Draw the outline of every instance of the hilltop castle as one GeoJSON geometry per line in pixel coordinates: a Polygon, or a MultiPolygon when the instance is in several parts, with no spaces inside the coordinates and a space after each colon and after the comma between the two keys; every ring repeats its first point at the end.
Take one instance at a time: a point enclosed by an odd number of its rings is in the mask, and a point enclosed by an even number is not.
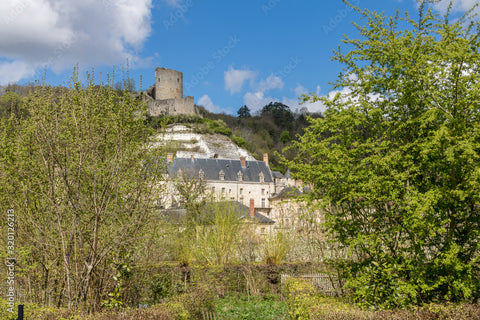
{"type": "Polygon", "coordinates": [[[194,99],[192,96],[183,97],[183,74],[178,71],[170,69],[157,67],[155,70],[155,85],[151,86],[145,93],[148,100],[148,114],[152,116],[168,115],[167,116],[182,114],[195,114],[194,99]]]}

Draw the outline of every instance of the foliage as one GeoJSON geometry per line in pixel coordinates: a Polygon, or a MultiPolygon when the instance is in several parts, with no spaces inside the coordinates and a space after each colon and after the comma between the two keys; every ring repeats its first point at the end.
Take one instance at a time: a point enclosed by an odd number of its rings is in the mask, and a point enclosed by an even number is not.
{"type": "Polygon", "coordinates": [[[154,275],[152,280],[150,282],[150,288],[149,288],[153,295],[153,301],[156,303],[160,301],[160,299],[170,296],[172,293],[172,289],[173,285],[171,277],[169,274],[157,274],[159,275],[154,275]]]}
{"type": "Polygon", "coordinates": [[[173,298],[173,301],[179,302],[187,310],[188,314],[191,319],[202,319],[202,312],[207,311],[212,311],[214,308],[215,295],[211,289],[204,285],[200,285],[195,287],[189,292],[178,296],[173,298]]]}
{"type": "Polygon", "coordinates": [[[206,182],[203,178],[198,176],[196,172],[192,172],[185,170],[180,173],[179,172],[174,180],[174,186],[179,195],[178,199],[180,207],[187,209],[186,223],[197,223],[202,209],[207,201],[206,190],[206,182]]]}
{"type": "MultiPolygon", "coordinates": [[[[212,120],[222,120],[227,128],[231,129],[233,134],[232,139],[240,146],[244,147],[259,160],[263,160],[257,156],[266,153],[270,155],[269,162],[272,170],[278,170],[285,173],[286,168],[280,164],[280,158],[274,151],[281,152],[287,142],[284,142],[286,138],[285,133],[282,141],[279,136],[285,131],[288,131],[291,138],[298,134],[303,132],[303,130],[308,124],[305,112],[293,112],[287,105],[273,106],[266,107],[264,114],[260,111],[255,114],[248,117],[240,116],[236,117],[224,114],[217,114],[211,113],[202,108],[199,108],[204,119],[205,124],[212,120]],[[245,140],[245,144],[240,145],[235,138],[236,136],[245,140]]],[[[207,133],[213,131],[204,126],[202,129],[201,124],[195,129],[201,133],[207,133]]],[[[316,118],[322,115],[310,112],[310,116],[316,118]]],[[[291,154],[287,157],[291,160],[291,154]]]]}
{"type": "Polygon", "coordinates": [[[311,313],[310,309],[316,304],[316,296],[315,298],[316,289],[304,279],[291,278],[287,278],[287,279],[284,285],[284,293],[289,310],[290,318],[296,320],[304,320],[311,319],[311,313]]]}
{"type": "MultiPolygon", "coordinates": [[[[479,76],[479,23],[466,16],[453,22],[433,14],[428,7],[429,1],[419,1],[419,15],[415,19],[408,14],[391,17],[364,9],[355,8],[367,22],[364,26],[357,26],[362,39],[344,39],[350,51],[343,53],[339,48],[333,58],[346,65],[334,88],[346,88],[346,94],[323,100],[327,107],[325,118],[310,119],[311,125],[289,151],[298,153],[292,161],[285,161],[298,178],[315,185],[310,197],[321,201],[327,214],[327,224],[336,240],[351,251],[351,260],[339,261],[348,286],[354,291],[358,302],[377,308],[390,308],[428,301],[474,301],[480,291],[479,269],[480,203],[479,183],[480,179],[480,121],[479,117],[480,85],[476,80],[479,76]]],[[[304,96],[314,101],[320,98],[304,96]]]]}
{"type": "Polygon", "coordinates": [[[232,130],[228,128],[219,126],[214,128],[214,132],[224,135],[229,136],[232,134],[232,130]]]}
{"type": "Polygon", "coordinates": [[[195,239],[191,239],[195,242],[195,253],[198,262],[199,261],[218,266],[223,266],[234,259],[237,245],[240,239],[240,232],[243,224],[241,214],[238,207],[232,202],[228,201],[222,202],[211,202],[206,204],[203,209],[203,213],[199,222],[196,226],[195,239]]]}
{"type": "Polygon", "coordinates": [[[249,110],[248,106],[244,105],[245,106],[240,107],[237,113],[238,118],[247,118],[251,117],[250,108],[249,110]]]}
{"type": "Polygon", "coordinates": [[[277,230],[276,232],[272,233],[266,235],[263,244],[263,259],[265,263],[270,264],[280,264],[286,257],[292,245],[293,239],[291,235],[287,231],[277,230]]]}
{"type": "Polygon", "coordinates": [[[126,91],[118,92],[110,86],[94,85],[94,75],[90,74],[85,84],[80,83],[74,73],[70,88],[55,88],[45,85],[36,86],[31,95],[25,99],[24,107],[28,113],[28,117],[22,118],[13,117],[0,123],[0,208],[3,212],[12,207],[16,213],[16,250],[30,252],[24,265],[18,265],[18,270],[29,267],[29,272],[23,276],[19,273],[18,282],[29,288],[32,300],[75,308],[96,309],[109,292],[112,276],[108,261],[115,260],[121,264],[129,262],[129,250],[136,240],[143,226],[151,217],[151,202],[154,184],[159,180],[163,164],[152,161],[160,150],[146,150],[144,146],[152,131],[143,124],[142,115],[146,110],[146,106],[126,91]]]}
{"type": "Polygon", "coordinates": [[[284,128],[291,129],[294,120],[294,116],[292,112],[288,106],[282,103],[278,102],[271,102],[262,108],[261,113],[262,117],[271,117],[274,123],[279,127],[284,128]]]}
{"type": "Polygon", "coordinates": [[[286,130],[284,131],[280,134],[280,141],[284,143],[287,143],[291,141],[292,139],[290,135],[290,132],[286,130]]]}
{"type": "Polygon", "coordinates": [[[233,134],[232,139],[239,147],[243,147],[244,146],[246,142],[244,138],[237,136],[234,135],[233,134]]]}
{"type": "Polygon", "coordinates": [[[21,118],[25,117],[27,113],[24,107],[23,108],[23,103],[22,99],[19,94],[11,91],[7,91],[2,95],[0,97],[0,118],[8,119],[12,115],[17,118],[21,118]]]}
{"type": "Polygon", "coordinates": [[[228,296],[222,299],[217,299],[215,303],[216,305],[216,313],[219,318],[254,320],[261,319],[270,320],[283,319],[288,311],[286,303],[280,300],[280,296],[254,296],[250,297],[242,296],[228,296]]]}

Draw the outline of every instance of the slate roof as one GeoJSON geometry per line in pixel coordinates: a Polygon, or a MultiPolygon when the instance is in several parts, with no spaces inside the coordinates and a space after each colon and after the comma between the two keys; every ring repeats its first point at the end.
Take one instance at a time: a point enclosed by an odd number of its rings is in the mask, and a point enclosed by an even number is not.
{"type": "MultiPolygon", "coordinates": [[[[220,201],[222,202],[208,203],[200,210],[205,214],[212,214],[216,207],[222,210],[230,210],[241,219],[251,218],[250,215],[250,208],[236,201],[220,201]]],[[[171,222],[178,221],[182,219],[186,216],[187,211],[183,208],[169,208],[161,211],[164,216],[171,222]]],[[[254,219],[257,223],[264,224],[271,224],[275,223],[274,221],[265,216],[258,212],[254,212],[254,219]]]]}
{"type": "Polygon", "coordinates": [[[281,172],[277,171],[272,171],[273,178],[278,179],[283,179],[284,177],[284,176],[281,172]]]}
{"type": "Polygon", "coordinates": [[[265,183],[273,183],[273,178],[269,167],[262,161],[246,161],[246,167],[242,167],[240,160],[193,158],[175,158],[169,167],[168,172],[171,177],[176,177],[177,173],[181,169],[183,173],[198,177],[200,170],[203,170],[204,176],[206,180],[220,180],[219,172],[222,170],[224,173],[224,181],[238,181],[238,171],[242,172],[244,182],[260,182],[260,173],[263,173],[265,183]]]}
{"type": "Polygon", "coordinates": [[[288,168],[284,176],[286,179],[291,179],[292,178],[291,173],[289,169],[288,168]]]}

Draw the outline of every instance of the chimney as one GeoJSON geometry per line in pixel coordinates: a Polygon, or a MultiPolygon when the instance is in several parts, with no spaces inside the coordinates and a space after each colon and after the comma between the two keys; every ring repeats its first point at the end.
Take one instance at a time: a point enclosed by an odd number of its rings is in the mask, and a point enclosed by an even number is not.
{"type": "Polygon", "coordinates": [[[167,153],[167,162],[172,162],[173,160],[173,153],[167,153]]]}
{"type": "Polygon", "coordinates": [[[240,156],[241,166],[242,167],[246,167],[246,159],[243,155],[241,158],[240,156]]]}
{"type": "Polygon", "coordinates": [[[263,156],[263,160],[265,163],[268,168],[269,166],[269,164],[268,153],[264,153],[263,156]]]}
{"type": "Polygon", "coordinates": [[[250,217],[254,218],[255,214],[254,204],[254,200],[252,197],[250,200],[250,217]]]}

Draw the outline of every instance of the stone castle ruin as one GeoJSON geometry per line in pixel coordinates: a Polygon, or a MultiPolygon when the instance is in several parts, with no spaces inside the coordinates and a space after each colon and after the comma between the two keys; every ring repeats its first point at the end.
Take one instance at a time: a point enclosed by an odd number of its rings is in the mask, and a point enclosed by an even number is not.
{"type": "Polygon", "coordinates": [[[169,116],[183,114],[196,114],[194,103],[194,98],[190,96],[183,97],[183,74],[178,71],[170,69],[157,67],[155,70],[155,85],[152,86],[144,93],[148,100],[148,114],[153,117],[163,115],[169,116]]]}

